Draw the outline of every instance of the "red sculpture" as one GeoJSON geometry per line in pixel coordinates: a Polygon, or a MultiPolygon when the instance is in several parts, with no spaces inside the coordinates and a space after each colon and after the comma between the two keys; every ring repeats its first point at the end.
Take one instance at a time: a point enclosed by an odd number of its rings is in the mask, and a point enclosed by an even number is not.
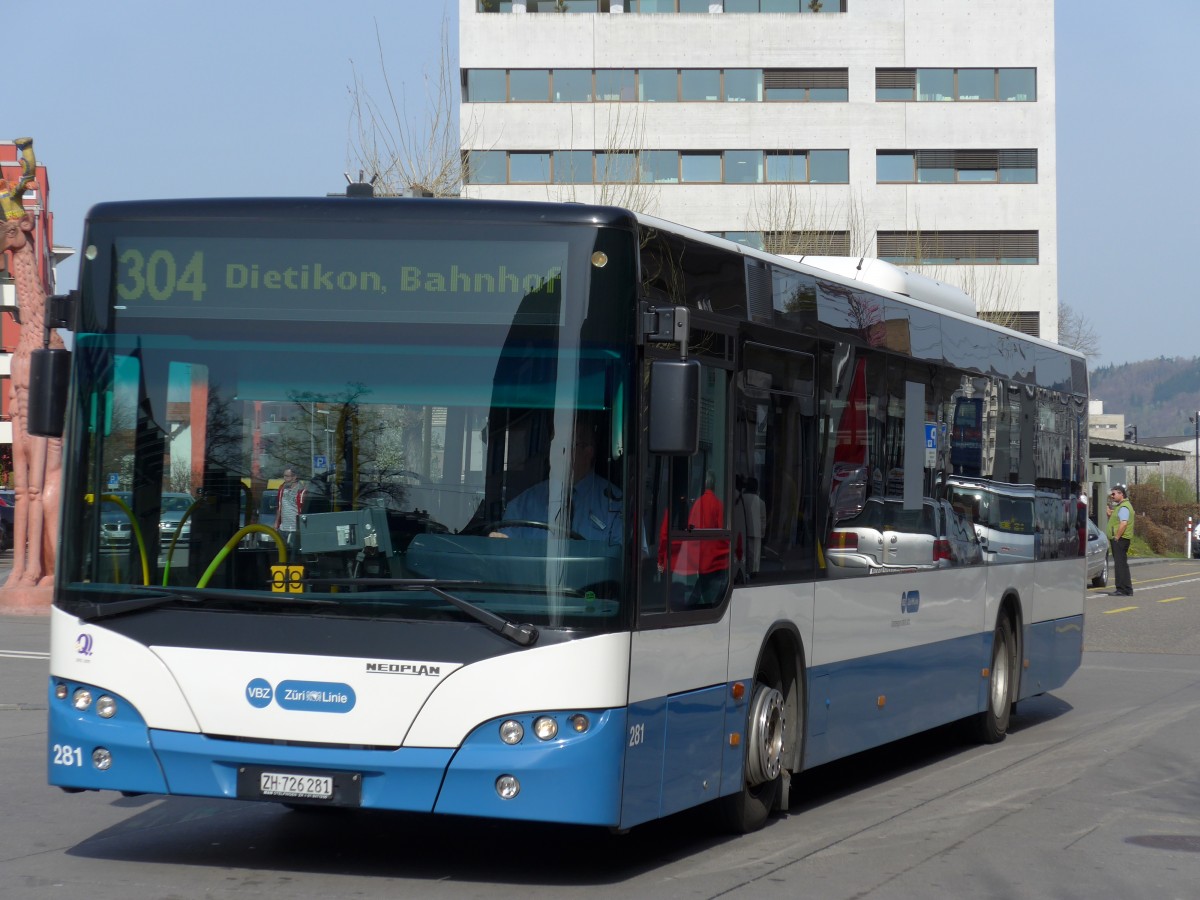
{"type": "MultiPolygon", "coordinates": [[[[13,469],[15,497],[13,563],[11,573],[3,588],[8,591],[53,583],[62,455],[62,439],[29,436],[27,428],[31,352],[43,346],[47,295],[40,275],[33,241],[34,219],[23,207],[22,198],[37,174],[31,138],[18,138],[14,143],[21,152],[22,174],[15,186],[0,179],[0,204],[4,217],[0,232],[0,250],[12,253],[9,269],[15,283],[22,328],[11,362],[11,411],[13,432],[13,469]]],[[[51,336],[51,348],[64,346],[57,332],[51,336]]]]}

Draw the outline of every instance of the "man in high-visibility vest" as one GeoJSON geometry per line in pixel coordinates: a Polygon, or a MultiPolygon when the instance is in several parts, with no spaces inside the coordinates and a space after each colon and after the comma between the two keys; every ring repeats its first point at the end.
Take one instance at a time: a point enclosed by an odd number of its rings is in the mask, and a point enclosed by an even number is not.
{"type": "Polygon", "coordinates": [[[1126,485],[1117,483],[1111,486],[1108,505],[1109,515],[1106,532],[1113,552],[1115,573],[1115,588],[1111,596],[1133,596],[1133,591],[1127,556],[1131,540],[1134,533],[1134,510],[1128,499],[1126,485]]]}

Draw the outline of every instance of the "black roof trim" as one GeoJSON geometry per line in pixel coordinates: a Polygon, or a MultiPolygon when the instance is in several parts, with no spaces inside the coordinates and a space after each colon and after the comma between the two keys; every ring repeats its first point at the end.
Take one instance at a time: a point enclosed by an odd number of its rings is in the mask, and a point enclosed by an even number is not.
{"type": "Polygon", "coordinates": [[[449,198],[356,198],[333,197],[301,198],[211,198],[116,201],[97,204],[88,213],[88,221],[115,222],[133,220],[251,219],[263,216],[361,222],[385,222],[409,219],[432,222],[486,223],[492,221],[510,223],[517,218],[533,224],[583,225],[636,228],[637,220],[633,213],[623,208],[570,203],[476,200],[449,198]]]}

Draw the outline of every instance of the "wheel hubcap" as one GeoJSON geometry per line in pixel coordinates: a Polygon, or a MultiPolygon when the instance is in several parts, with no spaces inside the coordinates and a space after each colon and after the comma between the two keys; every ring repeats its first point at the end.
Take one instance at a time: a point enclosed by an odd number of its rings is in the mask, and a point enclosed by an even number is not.
{"type": "Polygon", "coordinates": [[[781,771],[786,731],[786,721],[784,713],[784,699],[782,693],[777,689],[760,684],[756,689],[750,709],[748,736],[747,781],[753,785],[765,783],[778,777],[781,771]]]}
{"type": "Polygon", "coordinates": [[[1007,685],[1009,676],[1009,650],[1007,641],[998,637],[998,643],[993,663],[992,684],[992,703],[993,709],[998,711],[1007,703],[1008,691],[1007,685]]]}

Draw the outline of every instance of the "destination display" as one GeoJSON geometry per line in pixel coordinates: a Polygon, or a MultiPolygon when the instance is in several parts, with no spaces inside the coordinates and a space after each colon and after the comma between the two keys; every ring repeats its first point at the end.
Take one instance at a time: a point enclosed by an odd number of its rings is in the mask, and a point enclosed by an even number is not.
{"type": "Polygon", "coordinates": [[[112,303],[119,317],[191,317],[260,320],[291,316],[310,321],[419,322],[487,324],[560,324],[568,248],[567,242],[403,240],[326,240],[154,237],[138,236],[115,240],[112,303]]]}

